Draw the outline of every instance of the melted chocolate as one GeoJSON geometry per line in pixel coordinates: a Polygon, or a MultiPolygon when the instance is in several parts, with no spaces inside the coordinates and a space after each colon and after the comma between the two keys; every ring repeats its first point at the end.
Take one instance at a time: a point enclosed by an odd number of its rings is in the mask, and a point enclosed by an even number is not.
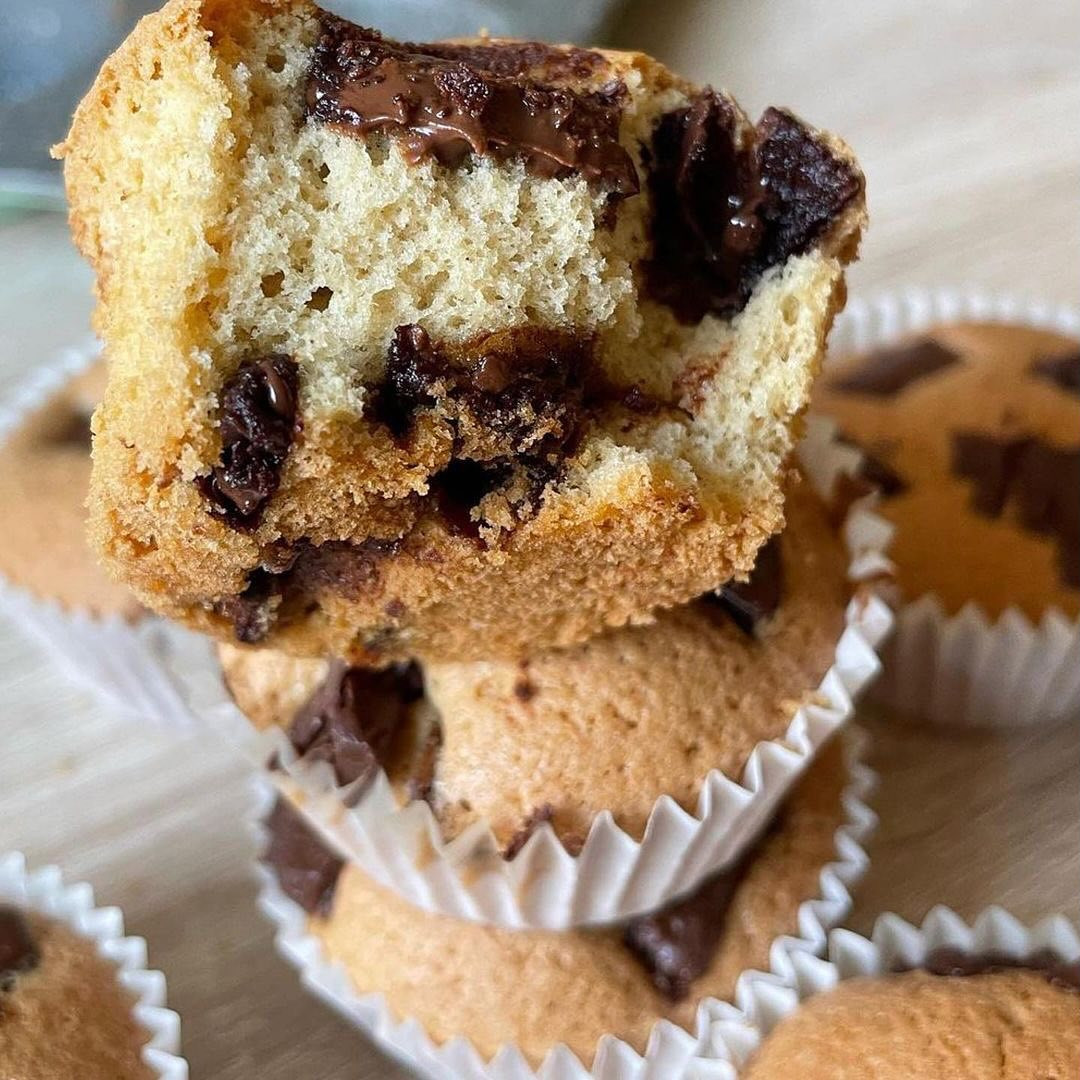
{"type": "Polygon", "coordinates": [[[36,967],[40,960],[40,954],[26,918],[20,910],[12,906],[2,905],[0,909],[0,991],[9,990],[13,984],[16,976],[36,967]]]}
{"type": "Polygon", "coordinates": [[[877,350],[866,357],[853,369],[831,383],[832,388],[841,392],[886,397],[893,396],[917,381],[959,362],[960,355],[930,337],[916,342],[877,350]]]}
{"type": "MultiPolygon", "coordinates": [[[[473,155],[522,160],[530,171],[546,177],[564,177],[577,173],[619,198],[638,192],[638,179],[631,157],[618,141],[622,88],[618,83],[593,92],[578,92],[527,79],[527,60],[534,56],[554,75],[551,50],[540,46],[446,46],[399,43],[334,16],[324,16],[321,36],[314,52],[306,94],[307,116],[349,134],[388,133],[398,139],[411,163],[430,157],[454,167],[473,155]]],[[[587,62],[579,49],[566,62],[565,71],[587,62]]]]}
{"type": "Polygon", "coordinates": [[[213,609],[232,623],[234,637],[239,643],[256,644],[264,640],[273,626],[281,594],[281,577],[258,567],[249,575],[247,587],[242,593],[216,600],[213,609]]]}
{"type": "Polygon", "coordinates": [[[760,624],[776,613],[783,599],[784,579],[780,536],[774,536],[759,550],[755,565],[747,582],[729,582],[719,589],[700,598],[707,610],[722,612],[725,618],[730,619],[746,636],[756,636],[760,624]]]}
{"type": "Polygon", "coordinates": [[[1062,449],[1032,437],[1000,439],[979,433],[953,432],[951,469],[957,476],[973,481],[972,505],[978,513],[993,518],[1001,517],[1009,505],[1014,507],[1023,526],[1031,531],[1054,536],[1057,541],[1060,570],[1063,583],[1075,588],[1080,586],[1080,448],[1062,449]]]}
{"type": "Polygon", "coordinates": [[[648,156],[651,162],[649,184],[653,202],[652,255],[645,268],[648,291],[684,322],[696,322],[709,312],[727,316],[743,308],[763,271],[807,250],[863,188],[861,176],[792,115],[779,109],[767,109],[756,127],[743,139],[733,106],[714,90],[706,89],[686,108],[663,115],[656,126],[648,156]]]}
{"type": "Polygon", "coordinates": [[[423,696],[423,685],[419,667],[413,663],[398,664],[379,671],[349,666],[335,660],[321,685],[295,715],[289,730],[289,738],[299,755],[309,760],[330,762],[339,786],[368,780],[385,761],[401,725],[409,720],[411,706],[423,696]]]}
{"type": "Polygon", "coordinates": [[[679,1001],[686,998],[695,979],[708,970],[724,932],[727,912],[737,890],[764,842],[782,826],[784,813],[782,808],[768,826],[744,851],[735,863],[708,878],[690,894],[650,914],[630,921],[624,931],[624,943],[645,968],[657,989],[670,1000],[679,1001]]]}
{"type": "Polygon", "coordinates": [[[221,427],[222,447],[220,462],[200,483],[201,490],[213,507],[234,529],[249,529],[257,526],[263,509],[279,487],[281,470],[298,428],[298,367],[289,357],[277,354],[244,363],[223,385],[221,427]]]}
{"type": "Polygon", "coordinates": [[[331,852],[316,833],[289,803],[279,798],[265,823],[270,839],[262,861],[272,869],[283,892],[309,914],[329,914],[338,877],[344,862],[331,852]]]}
{"type": "MultiPolygon", "coordinates": [[[[951,947],[941,947],[932,951],[919,968],[932,974],[945,977],[967,977],[1011,971],[1031,971],[1042,975],[1053,985],[1075,992],[1080,992],[1080,960],[1066,962],[1058,955],[1050,950],[1041,950],[1023,957],[1018,957],[996,952],[969,954],[960,949],[951,947]]],[[[913,970],[907,967],[899,967],[898,972],[913,970]]]]}
{"type": "Polygon", "coordinates": [[[592,365],[592,342],[563,330],[528,326],[481,335],[461,345],[439,345],[417,324],[398,326],[389,349],[384,377],[373,393],[372,413],[401,443],[408,438],[419,415],[438,406],[448,422],[477,428],[502,442],[505,453],[518,454],[532,447],[540,431],[551,444],[565,444],[574,438],[583,419],[584,386],[592,365]]]}
{"type": "Polygon", "coordinates": [[[1069,353],[1038,358],[1032,365],[1031,371],[1037,376],[1050,381],[1066,392],[1080,396],[1080,349],[1069,353]]]}
{"type": "Polygon", "coordinates": [[[382,539],[372,538],[361,542],[331,541],[318,546],[305,542],[297,546],[295,561],[283,585],[286,597],[308,594],[325,590],[335,592],[350,598],[357,599],[369,593],[379,580],[382,562],[400,551],[403,544],[402,539],[382,539]]]}

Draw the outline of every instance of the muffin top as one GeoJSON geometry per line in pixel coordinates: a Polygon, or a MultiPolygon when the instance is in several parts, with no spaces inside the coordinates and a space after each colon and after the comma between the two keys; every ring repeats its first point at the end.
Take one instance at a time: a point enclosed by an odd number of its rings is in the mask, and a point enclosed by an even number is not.
{"type": "Polygon", "coordinates": [[[971,600],[993,618],[1014,606],[1036,622],[1051,607],[1074,617],[1080,612],[1080,396],[1080,343],[1054,333],[1007,325],[966,323],[936,326],[888,347],[841,361],[818,383],[814,409],[835,418],[841,432],[869,454],[866,478],[879,485],[884,495],[879,512],[898,527],[891,551],[904,600],[935,594],[951,615],[971,600]]]}
{"type": "Polygon", "coordinates": [[[11,509],[5,517],[4,542],[0,547],[0,574],[40,598],[58,601],[65,609],[135,618],[141,609],[127,590],[109,580],[87,545],[85,504],[91,468],[91,415],[105,387],[105,363],[101,360],[67,382],[0,443],[0,504],[11,509]]]}
{"type": "Polygon", "coordinates": [[[981,1080],[990,1076],[1008,1080],[1064,1080],[1080,1075],[1080,967],[1074,963],[1070,969],[1044,955],[1018,961],[997,957],[960,957],[944,950],[929,955],[927,969],[844,981],[834,989],[810,998],[772,1030],[742,1075],[747,1080],[772,1080],[783,1075],[813,1080],[981,1080]]]}
{"type": "Polygon", "coordinates": [[[115,967],[99,954],[93,942],[53,920],[0,903],[0,1075],[7,1080],[56,1080],[60,1077],[78,1077],[82,1080],[152,1080],[156,1073],[142,1061],[141,1050],[149,1037],[133,1017],[134,998],[119,984],[115,967]]]}
{"type": "Polygon", "coordinates": [[[223,649],[222,658],[228,684],[242,710],[260,727],[277,724],[288,729],[297,751],[330,759],[342,784],[364,773],[363,741],[404,796],[429,799],[449,839],[480,819],[491,823],[498,844],[507,855],[516,854],[538,823],[548,820],[571,852],[580,849],[595,815],[606,808],[629,833],[640,838],[656,800],[665,793],[693,812],[707,773],[716,768],[738,779],[758,742],[783,736],[799,706],[812,700],[834,657],[848,596],[845,553],[829,522],[827,509],[806,484],[795,484],[787,497],[788,528],[762,555],[748,583],[729,587],[661,616],[655,624],[611,632],[579,647],[535,653],[529,660],[426,665],[421,673],[400,668],[374,673],[269,653],[223,649]]]}
{"type": "Polygon", "coordinates": [[[416,1017],[437,1043],[464,1034],[487,1059],[504,1043],[516,1043],[534,1066],[560,1041],[588,1063],[602,1034],[613,1034],[643,1052],[655,1021],[665,1017],[691,1030],[701,997],[728,998],[742,970],[767,963],[770,945],[777,935],[798,932],[798,906],[820,894],[820,870],[836,857],[835,835],[845,818],[841,795],[848,776],[840,743],[827,746],[780,811],[770,829],[738,860],[686,897],[653,914],[616,927],[562,931],[509,930],[426,913],[333,856],[292,808],[280,802],[270,821],[271,844],[266,857],[287,893],[309,911],[309,931],[321,941],[328,959],[345,965],[358,994],[381,992],[396,1017],[416,1017]]]}

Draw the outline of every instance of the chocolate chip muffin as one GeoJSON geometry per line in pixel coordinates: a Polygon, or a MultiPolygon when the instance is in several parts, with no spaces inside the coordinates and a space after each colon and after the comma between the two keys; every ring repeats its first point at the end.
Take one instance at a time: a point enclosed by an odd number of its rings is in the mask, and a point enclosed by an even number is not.
{"type": "Polygon", "coordinates": [[[340,784],[365,780],[382,763],[402,799],[428,798],[448,840],[476,821],[488,821],[503,852],[513,857],[540,821],[549,821],[571,853],[580,850],[595,815],[606,809],[629,834],[640,839],[656,800],[665,793],[694,813],[705,777],[715,768],[738,780],[759,741],[783,738],[797,709],[815,698],[817,688],[833,662],[849,596],[845,552],[828,519],[828,509],[807,484],[798,482],[788,492],[786,530],[762,549],[748,583],[731,585],[662,616],[654,625],[612,631],[581,646],[535,653],[528,660],[397,666],[379,672],[223,645],[219,650],[227,683],[237,703],[257,727],[285,727],[297,752],[311,760],[329,760],[340,784]]]}
{"type": "Polygon", "coordinates": [[[104,362],[99,362],[70,379],[0,442],[0,503],[11,511],[5,515],[4,541],[0,548],[0,575],[41,599],[55,601],[69,610],[134,619],[142,609],[128,590],[110,580],[87,544],[85,503],[91,468],[90,415],[101,397],[106,382],[104,362]]]}
{"type": "Polygon", "coordinates": [[[897,566],[897,580],[906,601],[935,595],[950,615],[973,601],[992,619],[1014,606],[1036,623],[1052,607],[1074,619],[1080,608],[1080,343],[1057,334],[1018,326],[967,323],[936,326],[886,349],[843,360],[820,381],[814,407],[836,419],[841,431],[868,452],[868,478],[882,490],[881,514],[897,526],[891,555],[897,566]]]}
{"type": "Polygon", "coordinates": [[[56,1080],[63,1077],[77,1077],[81,1080],[152,1080],[158,1073],[143,1062],[141,1052],[149,1037],[133,1017],[134,1000],[118,982],[114,966],[99,955],[93,942],[53,920],[0,903],[0,1074],[7,1080],[56,1080]]]}
{"type": "Polygon", "coordinates": [[[755,125],[724,92],[694,87],[644,55],[490,39],[403,45],[324,13],[306,0],[169,0],[105,65],[62,146],[74,237],[98,272],[99,324],[111,353],[110,385],[97,421],[91,533],[103,556],[150,607],[221,637],[369,664],[415,657],[462,660],[574,643],[749,572],[757,549],[782,525],[782,474],[865,218],[862,174],[847,147],[782,110],[768,109],[755,125]]]}
{"type": "Polygon", "coordinates": [[[994,1076],[1007,1080],[1073,1080],[1080,1072],[1080,963],[1068,965],[1046,952],[1021,960],[1000,955],[968,956],[944,948],[928,956],[925,970],[844,980],[836,988],[810,998],[777,1025],[741,1074],[747,1080],[770,1080],[784,1075],[804,1080],[980,1080],[994,1076]]]}
{"type": "Polygon", "coordinates": [[[323,945],[325,958],[347,968],[357,995],[381,993],[397,1018],[415,1017],[438,1044],[458,1035],[467,1037],[486,1060],[505,1044],[514,1043],[534,1067],[556,1043],[563,1043],[588,1064],[603,1034],[615,1035],[642,1053],[654,1024],[663,1017],[692,1030],[699,1000],[707,996],[729,998],[740,971],[767,962],[769,947],[778,935],[797,932],[799,904],[820,894],[820,870],[835,858],[835,834],[845,821],[841,795],[847,779],[840,744],[828,746],[766,833],[739,863],[706,882],[696,893],[662,910],[620,926],[597,930],[513,931],[425,913],[375,883],[354,866],[337,861],[288,803],[279,803],[268,821],[271,840],[266,858],[286,893],[309,913],[308,929],[323,945]]]}

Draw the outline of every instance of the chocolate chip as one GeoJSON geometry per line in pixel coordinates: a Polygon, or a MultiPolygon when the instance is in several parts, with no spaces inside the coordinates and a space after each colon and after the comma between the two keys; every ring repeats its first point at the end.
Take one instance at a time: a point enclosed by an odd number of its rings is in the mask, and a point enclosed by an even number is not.
{"type": "Polygon", "coordinates": [[[991,518],[1001,517],[1009,505],[1014,506],[1021,523],[1027,530],[1056,537],[1061,578],[1070,587],[1080,587],[1080,455],[1080,449],[1059,448],[1034,437],[998,438],[980,433],[953,432],[951,469],[956,476],[973,481],[972,505],[976,512],[991,518]]]}
{"type": "Polygon", "coordinates": [[[782,602],[784,581],[780,536],[775,536],[759,549],[755,565],[746,583],[730,582],[714,592],[705,594],[701,599],[709,609],[722,612],[746,635],[755,637],[760,623],[774,615],[782,602]]]}
{"type": "Polygon", "coordinates": [[[624,932],[624,943],[647,970],[657,990],[672,1001],[681,1001],[688,996],[692,983],[709,968],[725,928],[725,915],[745,871],[745,859],[731,870],[714,875],[687,897],[673,902],[655,913],[630,921],[624,932]]]}
{"type": "Polygon", "coordinates": [[[235,529],[249,529],[257,526],[265,505],[278,489],[281,470],[298,428],[298,366],[289,357],[276,354],[256,360],[246,361],[225,383],[221,393],[222,413],[220,425],[222,444],[220,462],[200,483],[200,488],[216,512],[235,529]]]}
{"type": "Polygon", "coordinates": [[[1074,395],[1080,395],[1080,349],[1068,353],[1037,358],[1030,369],[1039,377],[1051,381],[1061,389],[1074,395]]]}
{"type": "Polygon", "coordinates": [[[857,441],[842,433],[837,433],[836,441],[856,448],[861,456],[857,472],[859,477],[886,498],[898,496],[908,490],[908,484],[894,468],[857,441]]]}
{"type": "Polygon", "coordinates": [[[746,139],[738,130],[736,114],[728,99],[707,88],[687,107],[663,115],[658,122],[647,154],[652,202],[652,253],[645,266],[647,288],[654,299],[669,306],[680,320],[692,324],[709,312],[728,316],[744,307],[761,273],[810,247],[862,189],[862,178],[790,113],[769,108],[746,139]]]}
{"type": "Polygon", "coordinates": [[[910,344],[876,350],[866,357],[852,370],[845,372],[843,376],[831,382],[832,388],[841,392],[886,397],[895,395],[917,381],[959,362],[959,354],[930,337],[910,344]]]}
{"type": "Polygon", "coordinates": [[[37,967],[40,959],[39,951],[24,914],[14,906],[2,905],[0,909],[0,991],[9,991],[14,984],[16,976],[37,967]]]}
{"type": "MultiPolygon", "coordinates": [[[[1069,963],[1052,950],[1044,949],[1019,957],[1000,952],[969,953],[955,947],[939,947],[928,954],[920,968],[932,974],[944,977],[968,977],[1012,971],[1030,971],[1044,975],[1048,981],[1063,989],[1080,992],[1080,960],[1069,963]]],[[[905,965],[894,969],[899,972],[913,970],[905,965]]]]}
{"type": "Polygon", "coordinates": [[[283,892],[309,914],[329,914],[338,877],[344,862],[330,851],[320,837],[288,802],[279,798],[265,823],[270,839],[262,861],[272,869],[283,892]]]}
{"type": "Polygon", "coordinates": [[[349,666],[335,660],[324,680],[311,697],[295,714],[289,730],[289,738],[298,754],[308,761],[326,761],[331,764],[338,784],[345,785],[368,780],[385,761],[400,727],[409,720],[411,706],[423,695],[422,675],[418,666],[412,663],[397,664],[381,671],[349,666]]]}
{"type": "MultiPolygon", "coordinates": [[[[623,98],[612,92],[578,92],[526,78],[526,59],[535,59],[555,73],[550,48],[526,45],[448,46],[397,43],[334,16],[324,15],[321,34],[313,54],[306,93],[307,117],[356,136],[378,131],[397,137],[411,163],[428,157],[454,168],[475,155],[521,160],[530,171],[547,178],[580,174],[616,199],[638,192],[638,177],[631,157],[618,140],[623,98]]],[[[567,57],[565,71],[593,61],[579,49],[567,57]]]]}
{"type": "Polygon", "coordinates": [[[257,644],[265,639],[274,625],[277,606],[280,601],[281,577],[257,567],[249,576],[246,588],[242,593],[216,600],[213,609],[232,623],[234,636],[237,641],[246,644],[257,644]]]}
{"type": "Polygon", "coordinates": [[[535,683],[526,676],[521,676],[516,681],[513,688],[513,691],[516,698],[523,703],[528,703],[536,697],[538,690],[535,683]]]}
{"type": "Polygon", "coordinates": [[[510,861],[517,857],[528,841],[541,825],[552,820],[553,814],[553,808],[551,804],[544,804],[533,809],[503,850],[503,858],[510,861]]]}
{"type": "Polygon", "coordinates": [[[478,462],[460,459],[453,461],[431,479],[430,486],[440,516],[451,533],[475,539],[480,537],[480,522],[472,517],[472,511],[489,495],[508,483],[512,475],[512,467],[507,464],[486,465],[478,462]]]}
{"type": "Polygon", "coordinates": [[[388,539],[370,538],[361,542],[330,541],[320,545],[315,545],[305,542],[296,545],[294,563],[283,586],[286,596],[304,595],[325,590],[337,593],[349,598],[358,599],[368,594],[379,581],[383,562],[402,551],[403,539],[388,539]]]}

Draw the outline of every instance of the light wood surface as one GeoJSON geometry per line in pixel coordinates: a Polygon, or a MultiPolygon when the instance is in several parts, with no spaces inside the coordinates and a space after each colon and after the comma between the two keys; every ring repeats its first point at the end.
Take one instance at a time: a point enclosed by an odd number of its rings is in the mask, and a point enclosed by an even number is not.
{"type": "MultiPolygon", "coordinates": [[[[851,290],[864,293],[911,284],[973,284],[1057,301],[1080,297],[1080,219],[1077,212],[1080,11],[1050,0],[1019,5],[1002,0],[928,2],[670,0],[629,4],[616,43],[650,50],[694,77],[729,86],[753,109],[782,102],[846,136],[860,154],[869,178],[873,219],[861,263],[850,276],[851,290]]],[[[171,1002],[184,1016],[184,1048],[195,1077],[336,1080],[403,1076],[361,1037],[301,991],[291,970],[271,952],[269,930],[254,908],[247,842],[239,822],[246,806],[245,769],[212,740],[181,739],[124,724],[65,683],[41,653],[7,624],[0,626],[4,746],[0,758],[0,850],[21,847],[35,864],[58,861],[71,877],[93,881],[101,901],[123,906],[131,931],[149,938],[152,961],[168,975],[171,1002]]],[[[874,804],[883,818],[850,924],[863,931],[885,907],[916,918],[940,900],[970,915],[991,902],[1003,902],[1025,918],[1061,909],[1076,916],[1080,861],[1080,737],[1075,726],[1008,738],[910,729],[882,717],[866,717],[883,782],[874,804]]],[[[84,334],[90,308],[88,274],[73,255],[58,217],[40,216],[0,225],[0,390],[55,347],[84,334]]]]}

